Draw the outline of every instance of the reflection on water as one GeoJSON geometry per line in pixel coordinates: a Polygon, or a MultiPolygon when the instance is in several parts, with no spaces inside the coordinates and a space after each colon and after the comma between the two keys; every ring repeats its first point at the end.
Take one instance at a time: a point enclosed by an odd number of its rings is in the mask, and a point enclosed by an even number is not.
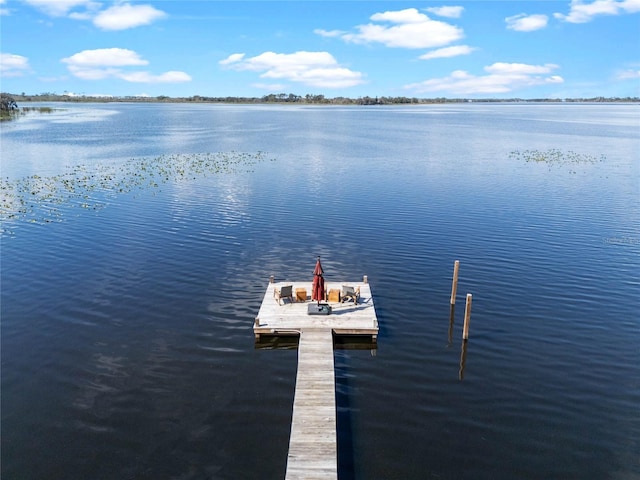
{"type": "Polygon", "coordinates": [[[448,344],[450,347],[453,341],[454,326],[455,310],[455,304],[450,304],[449,324],[448,335],[448,344]]]}
{"type": "MultiPolygon", "coordinates": [[[[467,354],[467,350],[468,338],[464,338],[464,334],[463,336],[461,346],[461,350],[458,375],[459,380],[464,380],[464,371],[466,366],[467,354]]],[[[453,343],[454,328],[455,308],[455,304],[450,304],[449,324],[448,333],[448,342],[447,347],[450,348],[453,343]]]]}
{"type": "Polygon", "coordinates": [[[283,350],[297,349],[299,344],[299,336],[295,335],[261,335],[259,338],[255,339],[255,349],[274,350],[283,350]]]}
{"type": "Polygon", "coordinates": [[[460,361],[459,376],[459,380],[463,381],[464,377],[464,372],[466,364],[467,350],[468,339],[463,339],[462,341],[461,350],[460,361]]]}
{"type": "MultiPolygon", "coordinates": [[[[297,349],[299,342],[299,335],[293,334],[271,335],[262,335],[255,340],[255,348],[268,350],[287,349],[297,349]]],[[[364,336],[336,335],[334,338],[334,350],[369,350],[374,357],[378,346],[377,342],[372,341],[371,336],[364,336]]]]}

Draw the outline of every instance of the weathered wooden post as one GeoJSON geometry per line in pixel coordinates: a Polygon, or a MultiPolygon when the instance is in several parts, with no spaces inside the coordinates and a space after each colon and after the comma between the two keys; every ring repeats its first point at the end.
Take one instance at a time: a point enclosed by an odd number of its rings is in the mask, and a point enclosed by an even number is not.
{"type": "Polygon", "coordinates": [[[454,264],[454,269],[452,285],[452,289],[450,303],[452,305],[456,304],[455,303],[458,277],[459,265],[460,262],[457,259],[454,264]]]}
{"type": "Polygon", "coordinates": [[[465,314],[464,318],[463,335],[463,340],[468,340],[469,332],[469,327],[471,312],[472,298],[472,294],[467,294],[466,299],[465,314]]]}

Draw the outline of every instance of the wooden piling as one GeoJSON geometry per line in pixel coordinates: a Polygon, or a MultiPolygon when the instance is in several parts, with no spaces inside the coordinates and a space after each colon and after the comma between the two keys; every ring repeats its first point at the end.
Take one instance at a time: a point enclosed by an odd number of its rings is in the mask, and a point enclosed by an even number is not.
{"type": "Polygon", "coordinates": [[[451,298],[450,299],[450,304],[453,305],[455,304],[456,295],[458,278],[459,264],[460,263],[457,259],[454,264],[454,268],[452,286],[451,298]]]}
{"type": "Polygon", "coordinates": [[[469,327],[471,312],[472,298],[472,294],[467,294],[466,299],[465,314],[464,318],[463,337],[464,340],[467,340],[469,335],[469,327]]]}

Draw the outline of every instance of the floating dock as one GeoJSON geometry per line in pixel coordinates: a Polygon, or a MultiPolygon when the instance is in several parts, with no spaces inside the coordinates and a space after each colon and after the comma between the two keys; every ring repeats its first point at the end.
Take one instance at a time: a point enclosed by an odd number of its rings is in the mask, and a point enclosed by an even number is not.
{"type": "Polygon", "coordinates": [[[313,315],[309,314],[318,303],[309,299],[312,282],[270,282],[254,324],[254,337],[293,335],[299,335],[298,363],[286,476],[286,480],[302,479],[337,480],[337,457],[335,381],[333,345],[333,335],[365,335],[376,341],[379,329],[370,287],[365,277],[362,282],[325,282],[328,299],[326,303],[332,308],[328,315],[313,315]],[[339,294],[344,284],[360,290],[358,301],[341,302],[339,294]],[[289,285],[293,285],[293,298],[278,301],[273,292],[289,285]]]}

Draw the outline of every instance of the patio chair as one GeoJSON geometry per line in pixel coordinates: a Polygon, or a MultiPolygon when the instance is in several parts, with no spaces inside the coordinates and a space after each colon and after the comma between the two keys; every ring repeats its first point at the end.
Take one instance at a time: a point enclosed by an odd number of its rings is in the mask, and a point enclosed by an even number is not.
{"type": "Polygon", "coordinates": [[[357,304],[360,296],[360,287],[354,288],[356,287],[342,285],[341,302],[342,304],[346,301],[353,300],[354,304],[357,304]]]}
{"type": "Polygon", "coordinates": [[[291,304],[293,301],[293,285],[287,285],[280,288],[274,288],[274,297],[280,306],[280,300],[283,299],[288,298],[291,304]]]}

